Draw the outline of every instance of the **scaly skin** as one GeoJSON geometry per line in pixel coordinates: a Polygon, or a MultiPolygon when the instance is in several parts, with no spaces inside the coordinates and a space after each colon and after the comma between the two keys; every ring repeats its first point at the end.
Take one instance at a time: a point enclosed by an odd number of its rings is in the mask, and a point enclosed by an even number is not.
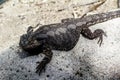
{"type": "Polygon", "coordinates": [[[119,17],[120,15],[120,10],[117,11],[105,13],[97,14],[86,16],[82,18],[76,18],[78,19],[71,18],[65,19],[61,21],[61,23],[50,24],[48,25],[44,25],[40,27],[35,31],[34,32],[32,27],[29,27],[27,31],[27,32],[28,33],[21,36],[19,45],[23,48],[22,49],[28,52],[32,55],[35,55],[41,53],[45,54],[45,56],[41,62],[39,64],[36,69],[36,72],[40,74],[43,69],[45,69],[45,66],[51,61],[52,57],[52,50],[68,51],[74,48],[77,43],[79,38],[80,38],[80,34],[87,38],[91,40],[98,38],[99,38],[98,42],[101,46],[103,39],[103,35],[107,36],[106,35],[103,30],[99,29],[97,29],[92,33],[90,29],[88,28],[91,26],[108,20],[119,17]]]}

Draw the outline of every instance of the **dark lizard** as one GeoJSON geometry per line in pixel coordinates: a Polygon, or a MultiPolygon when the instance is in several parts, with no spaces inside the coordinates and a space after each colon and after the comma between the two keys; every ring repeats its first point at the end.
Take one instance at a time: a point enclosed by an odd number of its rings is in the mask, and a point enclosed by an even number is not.
{"type": "Polygon", "coordinates": [[[40,74],[45,68],[46,65],[51,61],[53,54],[52,50],[68,51],[74,48],[78,41],[80,37],[80,34],[86,38],[90,39],[91,40],[98,38],[99,38],[98,42],[100,46],[101,45],[103,40],[103,35],[107,36],[106,35],[104,31],[100,29],[96,29],[93,33],[89,28],[89,27],[98,23],[100,23],[111,19],[116,18],[120,16],[120,10],[111,12],[96,14],[83,17],[84,18],[72,18],[64,19],[59,23],[52,24],[40,26],[37,30],[33,31],[33,27],[29,27],[26,34],[23,34],[20,38],[20,40],[19,45],[20,45],[22,49],[26,51],[32,55],[37,55],[35,54],[43,53],[45,56],[41,62],[39,64],[36,69],[36,72],[40,74]]]}

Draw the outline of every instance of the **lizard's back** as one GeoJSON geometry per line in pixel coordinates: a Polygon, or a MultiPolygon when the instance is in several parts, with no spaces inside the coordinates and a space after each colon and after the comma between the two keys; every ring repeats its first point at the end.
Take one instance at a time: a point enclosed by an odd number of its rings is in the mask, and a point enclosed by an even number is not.
{"type": "Polygon", "coordinates": [[[62,23],[58,24],[60,23],[56,24],[47,25],[40,27],[36,32],[35,30],[35,35],[38,34],[46,34],[48,37],[47,41],[52,48],[52,49],[57,50],[62,50],[67,51],[72,49],[76,44],[79,38],[80,34],[77,30],[76,32],[77,29],[75,28],[77,28],[75,24],[72,22],[64,22],[66,23],[62,23]]]}

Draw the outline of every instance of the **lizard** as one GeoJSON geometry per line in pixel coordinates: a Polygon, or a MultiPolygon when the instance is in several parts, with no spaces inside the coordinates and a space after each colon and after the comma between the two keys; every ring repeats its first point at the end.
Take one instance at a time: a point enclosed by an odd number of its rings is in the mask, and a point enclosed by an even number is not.
{"type": "Polygon", "coordinates": [[[101,47],[101,45],[103,41],[103,36],[107,36],[105,32],[101,29],[97,29],[92,32],[89,28],[90,26],[107,21],[115,18],[120,17],[120,10],[116,10],[118,11],[112,11],[104,13],[95,14],[86,16],[81,18],[69,18],[61,20],[61,22],[59,23],[50,24],[46,25],[38,26],[37,24],[38,29],[34,30],[34,27],[30,26],[28,27],[27,31],[28,32],[22,35],[21,35],[19,43],[20,47],[25,51],[32,55],[38,55],[39,53],[43,53],[45,56],[42,60],[37,66],[36,69],[36,73],[38,73],[40,75],[43,70],[45,70],[46,65],[51,61],[53,54],[52,50],[67,51],[69,51],[73,49],[77,43],[81,35],[86,38],[92,40],[98,38],[99,38],[98,43],[101,47]]]}

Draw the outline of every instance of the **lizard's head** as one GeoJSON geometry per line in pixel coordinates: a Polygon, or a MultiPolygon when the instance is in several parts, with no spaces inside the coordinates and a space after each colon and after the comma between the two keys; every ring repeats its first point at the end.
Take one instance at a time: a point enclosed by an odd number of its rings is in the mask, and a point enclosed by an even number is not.
{"type": "Polygon", "coordinates": [[[42,46],[42,41],[39,41],[35,39],[35,38],[28,34],[24,34],[20,37],[20,41],[19,44],[22,49],[30,53],[31,53],[35,52],[33,53],[38,52],[38,47],[40,51],[40,47],[42,46]]]}
{"type": "Polygon", "coordinates": [[[33,32],[33,27],[30,26],[28,29],[26,34],[24,34],[20,37],[20,41],[19,44],[22,49],[30,53],[34,53],[35,54],[36,53],[37,54],[42,51],[42,50],[44,43],[44,42],[47,37],[45,34],[38,34],[40,33],[36,34],[37,33],[33,32]]]}

